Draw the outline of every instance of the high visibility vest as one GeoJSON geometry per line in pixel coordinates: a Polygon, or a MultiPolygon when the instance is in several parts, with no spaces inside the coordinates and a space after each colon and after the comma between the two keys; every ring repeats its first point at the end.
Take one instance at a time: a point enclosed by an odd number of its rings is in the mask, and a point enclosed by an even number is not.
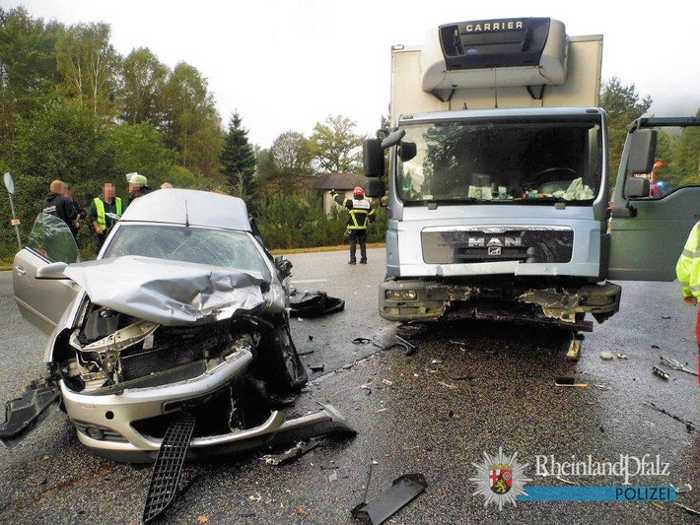
{"type": "Polygon", "coordinates": [[[352,230],[366,230],[367,228],[369,218],[373,213],[369,202],[365,199],[357,200],[351,200],[352,208],[349,209],[350,219],[347,229],[352,230]]]}
{"type": "MultiPolygon", "coordinates": [[[[100,227],[104,230],[106,227],[106,221],[105,208],[103,200],[99,197],[95,197],[93,200],[96,209],[97,215],[97,222],[100,227]]],[[[115,197],[116,216],[117,214],[120,218],[122,214],[122,201],[120,197],[115,197]]]]}
{"type": "Polygon", "coordinates": [[[676,266],[676,271],[677,277],[682,286],[682,291],[683,297],[694,297],[700,300],[700,223],[696,223],[690,233],[676,266]]]}

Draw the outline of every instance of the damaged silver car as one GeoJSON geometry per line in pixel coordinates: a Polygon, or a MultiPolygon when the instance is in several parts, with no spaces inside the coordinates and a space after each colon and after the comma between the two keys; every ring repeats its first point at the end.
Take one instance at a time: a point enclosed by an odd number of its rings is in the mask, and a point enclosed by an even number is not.
{"type": "Polygon", "coordinates": [[[18,440],[37,423],[52,404],[59,403],[74,425],[81,442],[95,452],[119,461],[154,461],[170,429],[186,420],[185,436],[187,457],[216,453],[243,452],[261,446],[279,444],[318,435],[352,430],[330,405],[313,414],[287,420],[284,409],[308,379],[289,331],[289,261],[272,259],[248,217],[245,203],[238,198],[200,191],[171,189],[157,191],[135,200],[109,234],[96,261],[78,263],[78,250],[66,224],[51,215],[40,214],[26,246],[14,260],[14,291],[22,316],[50,334],[45,357],[49,376],[32,384],[24,394],[6,405],[6,422],[0,426],[0,439],[7,444],[18,440]]]}

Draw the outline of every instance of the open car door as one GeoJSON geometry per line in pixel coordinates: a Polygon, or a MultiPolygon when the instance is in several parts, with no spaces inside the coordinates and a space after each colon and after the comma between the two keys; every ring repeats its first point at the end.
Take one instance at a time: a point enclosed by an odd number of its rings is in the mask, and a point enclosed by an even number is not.
{"type": "Polygon", "coordinates": [[[42,270],[57,263],[71,264],[78,261],[78,249],[74,238],[67,224],[60,218],[40,212],[35,221],[27,245],[16,254],[13,265],[13,280],[15,300],[22,316],[47,334],[51,333],[65,310],[77,294],[79,287],[67,278],[61,278],[60,273],[41,276],[42,270]]]}
{"type": "Polygon", "coordinates": [[[631,125],[624,147],[614,193],[608,231],[610,238],[610,253],[607,278],[620,280],[669,281],[675,280],[675,266],[691,229],[700,219],[700,173],[687,185],[683,185],[667,192],[663,191],[665,182],[653,180],[658,128],[671,127],[689,128],[700,126],[700,117],[683,117],[679,118],[640,118],[631,125]]]}

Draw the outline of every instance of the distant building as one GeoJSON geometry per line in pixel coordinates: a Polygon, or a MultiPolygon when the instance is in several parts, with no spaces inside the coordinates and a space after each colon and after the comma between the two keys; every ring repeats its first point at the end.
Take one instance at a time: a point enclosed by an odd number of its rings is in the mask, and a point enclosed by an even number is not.
{"type": "Polygon", "coordinates": [[[323,209],[325,214],[330,215],[333,208],[333,200],[330,194],[333,189],[340,194],[344,194],[347,198],[351,198],[353,187],[360,186],[366,190],[366,183],[367,179],[361,175],[346,173],[328,173],[319,175],[316,185],[316,189],[323,192],[323,209]]]}

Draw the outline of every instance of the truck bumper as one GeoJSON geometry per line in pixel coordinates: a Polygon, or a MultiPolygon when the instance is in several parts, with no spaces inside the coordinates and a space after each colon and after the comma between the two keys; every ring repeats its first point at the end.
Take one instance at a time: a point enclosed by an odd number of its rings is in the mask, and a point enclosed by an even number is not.
{"type": "Polygon", "coordinates": [[[619,310],[621,287],[613,283],[588,284],[575,288],[542,288],[524,287],[520,290],[506,289],[500,290],[492,288],[485,289],[472,284],[466,285],[427,280],[387,280],[379,286],[379,314],[389,321],[414,322],[471,318],[533,322],[541,324],[556,324],[587,331],[592,330],[592,323],[583,320],[585,312],[591,314],[601,323],[619,310]]]}

